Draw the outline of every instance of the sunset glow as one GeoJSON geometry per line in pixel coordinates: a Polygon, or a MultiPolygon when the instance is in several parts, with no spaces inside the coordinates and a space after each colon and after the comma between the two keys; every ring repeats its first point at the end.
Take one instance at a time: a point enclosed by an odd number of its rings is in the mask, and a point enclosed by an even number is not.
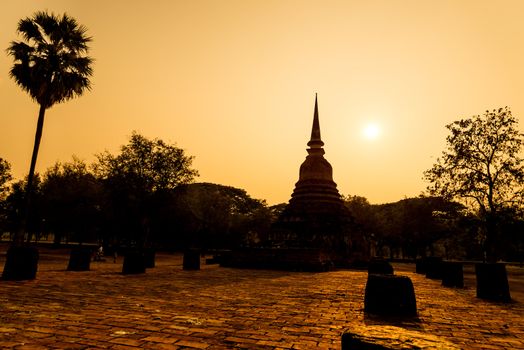
{"type": "Polygon", "coordinates": [[[373,140],[377,139],[380,135],[381,134],[381,130],[378,124],[372,123],[370,123],[364,128],[362,132],[364,137],[369,140],[373,140]]]}
{"type": "Polygon", "coordinates": [[[524,29],[522,22],[524,2],[505,0],[424,1],[396,0],[372,1],[204,0],[200,1],[146,0],[114,1],[25,0],[3,2],[0,16],[0,156],[10,162],[14,177],[20,179],[28,172],[39,106],[8,77],[13,60],[4,53],[10,42],[18,39],[16,29],[19,20],[39,10],[48,10],[60,14],[66,12],[87,28],[87,34],[93,38],[90,54],[94,59],[92,89],[81,97],[48,109],[36,170],[41,173],[58,161],[70,161],[73,154],[89,163],[94,162],[96,153],[117,150],[135,130],[147,137],[174,143],[195,158],[193,164],[201,176],[195,180],[243,188],[255,198],[265,199],[271,204],[287,202],[292,192],[310,135],[315,93],[318,97],[321,130],[326,152],[340,193],[364,196],[372,203],[385,203],[420,194],[427,185],[422,179],[423,171],[431,166],[444,147],[447,123],[507,105],[519,120],[524,113],[524,29]],[[362,116],[376,116],[380,123],[366,125],[362,116]]]}

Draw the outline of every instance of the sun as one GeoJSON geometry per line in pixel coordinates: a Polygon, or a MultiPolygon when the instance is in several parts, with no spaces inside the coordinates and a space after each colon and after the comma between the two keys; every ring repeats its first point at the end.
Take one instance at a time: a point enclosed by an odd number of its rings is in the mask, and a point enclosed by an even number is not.
{"type": "Polygon", "coordinates": [[[370,140],[375,140],[380,136],[381,132],[380,126],[375,123],[371,123],[366,125],[362,131],[363,136],[367,139],[370,140]]]}

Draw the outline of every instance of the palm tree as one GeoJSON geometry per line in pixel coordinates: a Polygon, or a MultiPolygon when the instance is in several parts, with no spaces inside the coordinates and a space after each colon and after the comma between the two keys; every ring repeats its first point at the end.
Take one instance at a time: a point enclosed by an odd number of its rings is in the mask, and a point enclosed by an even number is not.
{"type": "MultiPolygon", "coordinates": [[[[57,103],[63,102],[81,95],[86,89],[90,90],[90,82],[89,78],[92,74],[92,58],[88,57],[88,44],[92,39],[86,35],[86,28],[78,24],[75,19],[65,14],[61,17],[43,11],[34,13],[33,17],[20,20],[17,29],[23,40],[18,42],[12,41],[6,52],[14,58],[14,64],[9,74],[21,88],[29,94],[39,105],[39,112],[34,144],[26,190],[26,207],[25,218],[28,219],[31,206],[31,197],[35,167],[44,123],[45,111],[57,103]]],[[[19,245],[24,240],[24,231],[16,233],[15,245],[19,245]]],[[[6,266],[3,277],[5,278],[8,261],[6,261],[6,266]]]]}

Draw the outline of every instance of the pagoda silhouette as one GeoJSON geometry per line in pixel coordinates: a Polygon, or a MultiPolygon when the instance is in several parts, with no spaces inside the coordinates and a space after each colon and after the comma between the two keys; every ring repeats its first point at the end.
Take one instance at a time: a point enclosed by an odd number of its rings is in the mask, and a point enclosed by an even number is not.
{"type": "Polygon", "coordinates": [[[258,247],[245,248],[232,253],[225,265],[237,267],[266,268],[273,268],[289,270],[326,270],[334,266],[349,266],[354,262],[368,259],[363,239],[357,235],[353,227],[352,217],[341,196],[333,179],[333,170],[331,165],[324,157],[324,143],[321,138],[317,96],[315,96],[315,104],[311,137],[307,145],[307,155],[300,167],[299,179],[288,203],[277,220],[272,226],[268,239],[258,247]]]}
{"type": "Polygon", "coordinates": [[[288,204],[283,211],[275,225],[272,234],[272,240],[282,240],[284,244],[314,245],[324,242],[329,235],[339,230],[341,225],[347,224],[351,217],[348,210],[345,206],[337,189],[337,185],[333,180],[333,173],[332,166],[324,157],[325,152],[323,148],[324,144],[321,138],[317,98],[315,95],[315,102],[313,123],[310,142],[308,142],[307,157],[300,167],[299,178],[288,204]]]}

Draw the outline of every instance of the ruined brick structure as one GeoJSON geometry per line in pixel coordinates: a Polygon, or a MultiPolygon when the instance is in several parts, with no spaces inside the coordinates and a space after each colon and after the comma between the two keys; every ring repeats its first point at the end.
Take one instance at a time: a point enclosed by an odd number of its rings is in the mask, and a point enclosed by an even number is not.
{"type": "Polygon", "coordinates": [[[328,269],[334,266],[347,266],[356,261],[362,262],[368,259],[367,249],[362,238],[353,229],[353,220],[338,191],[337,186],[333,179],[332,165],[324,158],[324,143],[321,138],[317,98],[315,98],[313,125],[306,158],[300,168],[299,178],[288,204],[272,226],[268,241],[264,242],[258,247],[252,247],[236,250],[226,257],[223,264],[227,266],[242,267],[320,271],[328,269]]]}
{"type": "Polygon", "coordinates": [[[352,218],[339,193],[336,184],[333,180],[333,170],[331,165],[324,157],[324,143],[321,138],[317,97],[315,99],[314,116],[311,137],[308,143],[307,155],[305,160],[300,167],[299,178],[288,204],[272,228],[270,239],[273,245],[291,248],[318,248],[333,261],[352,260],[357,252],[360,260],[365,254],[361,251],[362,239],[352,236],[352,218]]]}

